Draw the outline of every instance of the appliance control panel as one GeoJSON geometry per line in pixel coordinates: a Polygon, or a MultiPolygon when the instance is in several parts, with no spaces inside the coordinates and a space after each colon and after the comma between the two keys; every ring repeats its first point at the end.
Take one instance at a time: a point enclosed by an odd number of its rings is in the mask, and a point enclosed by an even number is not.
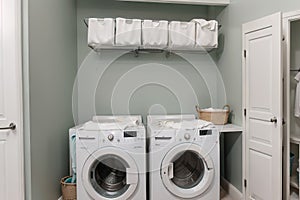
{"type": "Polygon", "coordinates": [[[99,143],[102,144],[106,144],[113,143],[117,144],[124,143],[122,144],[134,143],[138,142],[142,140],[145,140],[145,129],[136,129],[131,130],[113,130],[101,131],[99,135],[99,143]]]}
{"type": "Polygon", "coordinates": [[[207,140],[208,138],[212,138],[219,137],[218,131],[215,129],[192,129],[188,130],[188,129],[186,130],[178,130],[176,136],[176,141],[182,141],[189,142],[196,141],[207,140]]]}

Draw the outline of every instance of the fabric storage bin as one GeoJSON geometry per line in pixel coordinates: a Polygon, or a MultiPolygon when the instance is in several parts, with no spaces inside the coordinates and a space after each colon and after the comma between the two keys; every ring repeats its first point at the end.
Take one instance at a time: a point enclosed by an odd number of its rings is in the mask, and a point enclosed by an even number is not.
{"type": "Polygon", "coordinates": [[[159,21],[148,20],[144,20],[142,23],[142,43],[144,47],[160,47],[162,48],[167,47],[168,43],[168,21],[163,20],[159,21]]]}
{"type": "Polygon", "coordinates": [[[90,18],[88,21],[88,45],[93,48],[95,48],[103,46],[112,46],[114,45],[115,27],[115,23],[114,19],[110,18],[90,18]]]}
{"type": "Polygon", "coordinates": [[[195,19],[191,21],[194,21],[196,24],[196,47],[206,47],[217,48],[218,46],[218,22],[214,20],[208,21],[207,21],[203,19],[195,19]]]}
{"type": "Polygon", "coordinates": [[[173,48],[174,47],[184,47],[193,48],[195,45],[195,23],[193,22],[187,22],[172,21],[169,25],[169,47],[173,48]]]}
{"type": "Polygon", "coordinates": [[[119,46],[140,46],[141,44],[141,20],[139,19],[131,19],[117,18],[116,21],[116,45],[119,46]]]}

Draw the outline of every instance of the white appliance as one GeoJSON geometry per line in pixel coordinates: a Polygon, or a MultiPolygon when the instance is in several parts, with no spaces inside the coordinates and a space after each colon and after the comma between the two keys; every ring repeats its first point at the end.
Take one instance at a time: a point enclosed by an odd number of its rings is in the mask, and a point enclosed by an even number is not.
{"type": "Polygon", "coordinates": [[[219,134],[218,130],[208,123],[203,125],[203,121],[196,120],[193,115],[185,116],[147,116],[147,126],[149,141],[149,192],[150,200],[162,199],[165,200],[185,199],[194,200],[215,200],[219,199],[220,194],[219,147],[219,134]]]}
{"type": "Polygon", "coordinates": [[[89,122],[77,129],[76,138],[77,182],[77,200],[89,200],[93,199],[102,200],[126,200],[124,199],[139,200],[146,199],[146,157],[145,153],[146,149],[146,135],[145,128],[142,124],[142,120],[140,116],[96,116],[89,122]]]}

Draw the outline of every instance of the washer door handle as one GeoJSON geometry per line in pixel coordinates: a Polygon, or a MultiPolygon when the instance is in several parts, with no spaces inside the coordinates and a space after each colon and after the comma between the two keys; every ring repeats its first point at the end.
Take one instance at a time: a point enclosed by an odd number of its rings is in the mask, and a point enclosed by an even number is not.
{"type": "Polygon", "coordinates": [[[168,166],[168,175],[169,179],[172,179],[174,176],[174,164],[172,163],[171,162],[168,166]]]}
{"type": "Polygon", "coordinates": [[[130,168],[126,168],[126,183],[130,185],[131,184],[137,184],[138,182],[138,172],[134,169],[130,168]]]}

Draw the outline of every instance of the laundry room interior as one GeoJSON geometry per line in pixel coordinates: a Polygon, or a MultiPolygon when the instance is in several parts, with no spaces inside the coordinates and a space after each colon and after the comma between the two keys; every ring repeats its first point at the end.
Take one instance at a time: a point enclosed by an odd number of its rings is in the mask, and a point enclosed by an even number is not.
{"type": "MultiPolygon", "coordinates": [[[[278,112],[278,119],[271,121],[277,128],[282,128],[281,136],[283,149],[279,162],[281,162],[280,199],[299,198],[299,166],[300,122],[294,113],[297,83],[294,78],[300,71],[300,41],[299,37],[300,27],[300,13],[286,14],[300,9],[300,2],[296,0],[281,1],[263,0],[265,1],[222,0],[189,0],[187,4],[184,0],[165,1],[128,0],[23,0],[22,7],[23,118],[24,150],[24,200],[51,200],[62,199],[62,187],[61,179],[72,174],[72,143],[69,130],[77,131],[76,127],[94,119],[106,121],[99,116],[142,116],[134,119],[137,124],[142,123],[145,127],[145,135],[150,131],[147,122],[151,119],[160,124],[148,115],[184,115],[199,118],[200,111],[207,108],[222,109],[226,108],[229,115],[225,125],[218,125],[219,138],[217,143],[219,149],[218,164],[218,194],[222,200],[255,199],[268,200],[268,196],[260,196],[267,187],[253,187],[248,190],[249,181],[256,182],[259,175],[263,182],[264,171],[260,170],[254,177],[253,164],[259,167],[264,164],[271,168],[275,161],[268,162],[245,147],[248,137],[245,132],[248,126],[246,115],[263,116],[247,110],[249,106],[263,112],[267,109],[254,107],[261,102],[254,101],[253,105],[248,105],[252,90],[246,95],[245,80],[253,80],[246,75],[248,71],[244,68],[247,63],[243,48],[249,48],[246,43],[253,36],[246,23],[281,12],[282,18],[280,25],[290,24],[282,29],[282,34],[290,33],[287,46],[285,42],[282,46],[287,55],[282,58],[284,82],[279,78],[277,82],[283,82],[279,87],[283,88],[281,104],[282,110],[278,112]],[[89,18],[116,18],[189,22],[194,19],[217,20],[218,42],[216,47],[208,50],[188,51],[183,50],[173,51],[158,50],[151,48],[150,51],[117,48],[96,50],[88,46],[89,18]],[[247,159],[254,160],[249,168],[247,159]],[[289,19],[297,15],[297,22],[289,19]],[[291,165],[291,154],[293,154],[293,162],[291,165]]],[[[268,152],[272,136],[268,135],[261,138],[253,133],[257,141],[269,144],[261,148],[268,152]]],[[[264,106],[269,93],[263,87],[260,94],[264,106]]],[[[275,73],[262,70],[261,74],[257,74],[257,80],[265,76],[267,81],[273,79],[264,75],[275,73]]],[[[102,199],[122,200],[114,193],[108,193],[102,199]]],[[[269,125],[261,126],[267,121],[253,127],[269,131],[269,125]]],[[[213,198],[203,196],[185,198],[209,200],[213,198]]],[[[94,136],[88,135],[83,136],[88,144],[94,136]]],[[[76,198],[80,200],[96,199],[97,194],[91,194],[88,199],[76,198]]],[[[156,138],[166,141],[170,136],[164,135],[156,138]]],[[[175,164],[166,166],[176,172],[175,164]]],[[[129,130],[125,137],[135,137],[129,130]]],[[[176,199],[184,199],[179,191],[176,199]]],[[[77,173],[77,181],[82,179],[82,175],[77,173]]],[[[133,196],[122,199],[140,199],[133,196]]],[[[90,130],[94,130],[94,126],[87,124],[90,130]]],[[[164,196],[160,199],[167,200],[169,196],[164,196]]],[[[254,149],[261,144],[253,144],[254,149]]],[[[213,161],[203,161],[204,165],[213,161]]],[[[187,192],[192,188],[186,187],[187,192]]],[[[145,194],[144,198],[151,199],[145,194]]],[[[269,45],[276,49],[276,45],[269,45]]],[[[263,81],[257,81],[257,85],[263,81]]]]}

